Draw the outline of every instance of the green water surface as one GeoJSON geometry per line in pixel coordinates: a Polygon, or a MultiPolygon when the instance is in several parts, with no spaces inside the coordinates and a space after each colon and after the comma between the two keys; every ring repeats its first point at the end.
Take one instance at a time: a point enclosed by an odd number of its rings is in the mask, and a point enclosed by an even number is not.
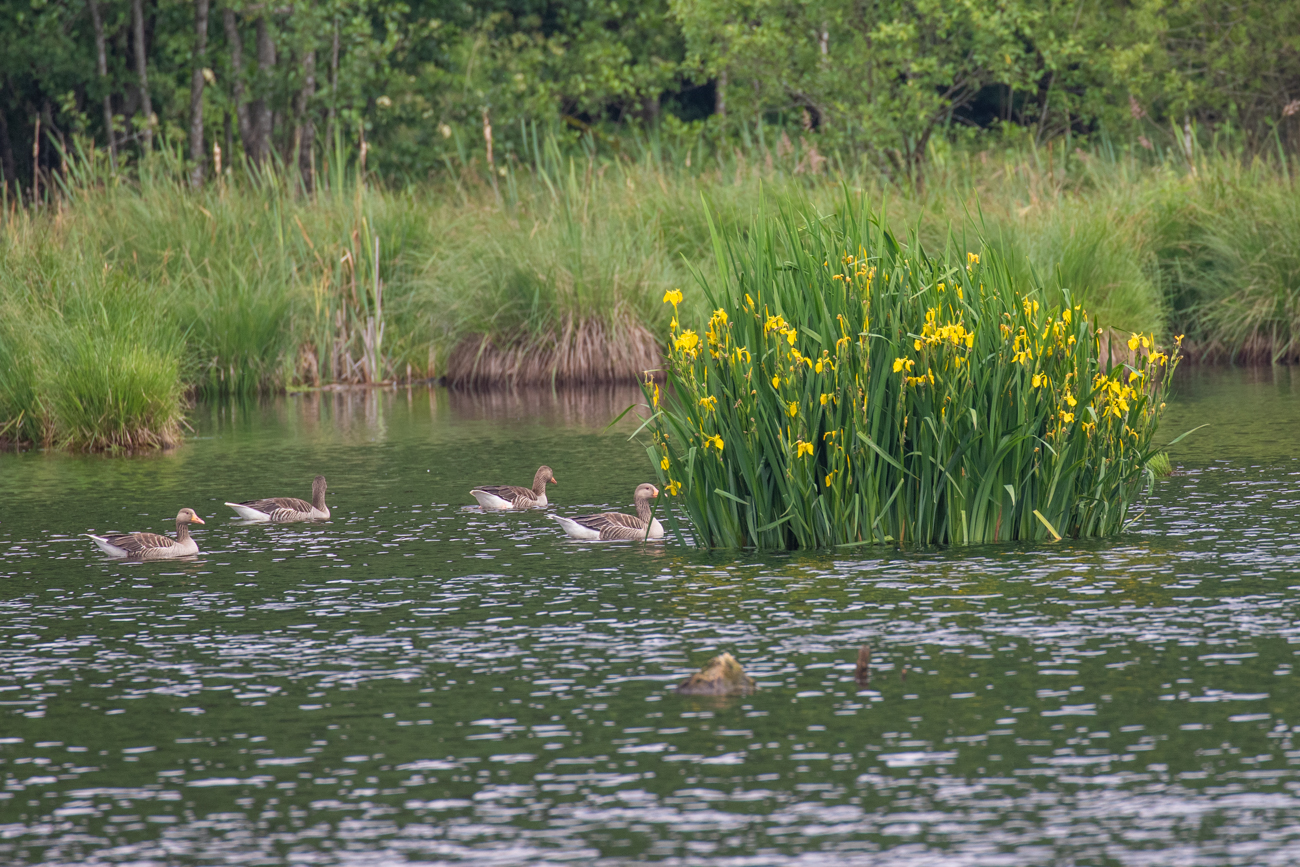
{"type": "Polygon", "coordinates": [[[188,443],[169,454],[118,457],[0,454],[0,862],[11,864],[615,864],[641,861],[709,865],[1290,864],[1300,862],[1300,704],[1293,671],[1300,644],[1300,372],[1187,370],[1167,419],[1167,436],[1209,422],[1173,456],[1178,474],[1161,482],[1129,533],[1103,541],[781,556],[687,550],[674,543],[571,543],[546,513],[482,514],[467,492],[474,483],[528,483],[539,463],[554,467],[553,512],[628,507],[634,485],[651,479],[643,448],[606,426],[636,392],[474,396],[423,390],[309,394],[248,405],[198,406],[188,443]],[[205,517],[194,561],[125,564],[106,560],[82,533],[142,529],[168,533],[182,505],[205,517]],[[307,496],[315,473],[328,476],[333,521],[308,525],[246,525],[221,503],[272,495],[307,496]],[[671,685],[719,651],[732,651],[761,685],[753,697],[707,700],[675,697],[671,685]],[[872,648],[872,683],[859,691],[852,670],[860,644],[872,648]]]}

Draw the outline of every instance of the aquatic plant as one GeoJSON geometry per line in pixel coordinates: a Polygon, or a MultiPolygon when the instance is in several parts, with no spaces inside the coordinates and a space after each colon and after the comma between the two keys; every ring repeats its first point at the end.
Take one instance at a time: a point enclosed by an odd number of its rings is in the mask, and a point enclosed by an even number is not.
{"type": "Polygon", "coordinates": [[[0,442],[41,443],[73,449],[104,449],[166,446],[179,441],[183,407],[182,336],[167,319],[167,310],[153,302],[153,288],[122,269],[112,267],[61,235],[67,227],[58,226],[52,233],[36,232],[30,222],[22,222],[0,242],[0,442]]]}
{"type": "MultiPolygon", "coordinates": [[[[672,318],[666,390],[647,380],[646,394],[653,408],[651,453],[664,490],[686,511],[697,541],[703,545],[799,548],[878,543],[947,544],[1110,534],[1121,528],[1144,480],[1152,479],[1147,463],[1178,349],[1160,350],[1152,334],[1132,334],[1121,357],[1103,357],[1096,321],[1061,287],[1061,305],[1049,305],[1042,289],[1017,280],[997,252],[931,255],[914,239],[901,243],[862,200],[847,199],[836,215],[784,208],[772,219],[759,218],[747,238],[716,236],[718,274],[697,277],[713,314],[694,329],[672,318]]],[[[671,290],[663,299],[676,311],[686,294],[671,290]]]]}

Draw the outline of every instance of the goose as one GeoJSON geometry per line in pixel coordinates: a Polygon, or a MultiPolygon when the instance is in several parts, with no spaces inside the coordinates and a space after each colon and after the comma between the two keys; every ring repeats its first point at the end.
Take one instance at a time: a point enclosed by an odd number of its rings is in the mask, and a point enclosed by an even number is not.
{"type": "Polygon", "coordinates": [[[634,498],[637,515],[633,516],[620,513],[605,513],[568,518],[557,515],[552,516],[571,538],[587,540],[628,540],[659,539],[664,536],[664,529],[657,519],[652,518],[650,500],[659,495],[659,491],[653,484],[645,483],[636,488],[634,498]]]}
{"type": "Polygon", "coordinates": [[[485,485],[474,488],[470,492],[484,510],[515,510],[544,507],[548,505],[546,486],[548,482],[558,484],[550,467],[543,465],[536,471],[532,489],[519,486],[505,486],[485,485]]]}
{"type": "Polygon", "coordinates": [[[176,516],[177,539],[172,539],[162,535],[146,532],[136,532],[103,536],[85,534],[94,541],[102,551],[112,557],[146,560],[169,559],[191,556],[199,552],[198,546],[189,533],[190,523],[205,524],[192,509],[182,508],[176,516]]]}
{"type": "Polygon", "coordinates": [[[326,520],[330,518],[330,511],[325,502],[326,480],[324,476],[319,475],[313,480],[311,504],[298,498],[287,497],[269,498],[239,503],[225,502],[243,518],[249,521],[283,523],[312,520],[326,520]]]}

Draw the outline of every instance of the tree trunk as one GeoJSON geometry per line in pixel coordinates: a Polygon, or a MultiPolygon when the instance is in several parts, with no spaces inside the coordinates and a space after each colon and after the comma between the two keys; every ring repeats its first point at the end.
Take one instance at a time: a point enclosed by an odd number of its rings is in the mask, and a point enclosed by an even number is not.
{"type": "Polygon", "coordinates": [[[309,49],[305,54],[302,62],[303,78],[303,85],[299,95],[297,110],[299,132],[297,136],[298,152],[297,157],[304,188],[309,193],[314,190],[313,162],[315,129],[311,106],[311,102],[315,94],[315,49],[309,49]]]}
{"type": "Polygon", "coordinates": [[[113,127],[113,117],[107,69],[104,27],[97,0],[88,0],[89,10],[91,14],[96,52],[96,69],[103,88],[103,115],[112,172],[116,170],[116,142],[113,127]]]}
{"type": "Polygon", "coordinates": [[[723,69],[719,74],[716,80],[715,89],[715,104],[714,113],[720,117],[725,118],[726,114],[726,92],[728,80],[727,70],[723,69]]]}
{"type": "MultiPolygon", "coordinates": [[[[16,163],[6,113],[0,107],[0,168],[3,172],[3,186],[7,186],[12,183],[17,194],[21,192],[18,181],[16,163]]],[[[6,88],[0,88],[0,92],[7,89],[7,81],[6,88]]]]}
{"type": "MultiPolygon", "coordinates": [[[[67,176],[67,166],[66,159],[68,151],[66,140],[61,130],[55,125],[53,115],[53,105],[47,96],[43,101],[43,108],[42,112],[46,129],[46,136],[57,149],[59,157],[58,171],[65,179],[67,176]]],[[[53,163],[53,159],[49,158],[49,162],[53,163]]]]}
{"type": "Polygon", "coordinates": [[[145,116],[145,124],[143,133],[144,153],[150,153],[152,148],[154,121],[147,79],[147,59],[145,47],[143,5],[143,0],[132,0],[132,8],[134,48],[142,109],[145,116]]]}
{"type": "Polygon", "coordinates": [[[204,146],[204,122],[202,97],[205,84],[204,72],[207,46],[207,33],[209,13],[209,0],[195,0],[195,37],[190,98],[190,118],[189,151],[191,165],[190,180],[191,186],[197,188],[202,185],[206,154],[204,146]]]}
{"type": "Polygon", "coordinates": [[[334,24],[330,70],[330,103],[327,116],[326,145],[327,150],[334,145],[336,110],[338,91],[338,77],[340,46],[340,24],[336,17],[334,24]]]}
{"type": "MultiPolygon", "coordinates": [[[[228,110],[223,113],[224,151],[229,157],[234,154],[233,143],[233,135],[230,112],[228,110]]],[[[221,166],[213,166],[219,175],[221,171],[221,166]]]]}
{"type": "MultiPolygon", "coordinates": [[[[224,30],[229,48],[233,76],[232,95],[240,138],[247,157],[252,158],[253,136],[248,107],[245,97],[245,87],[242,60],[242,43],[234,11],[227,6],[222,9],[224,30]]],[[[228,158],[234,160],[229,141],[227,147],[228,158]]]]}
{"type": "Polygon", "coordinates": [[[268,12],[264,11],[256,20],[256,48],[258,68],[258,84],[256,96],[251,105],[251,121],[255,146],[254,162],[260,164],[268,157],[273,127],[272,109],[267,97],[276,62],[276,54],[268,20],[268,12]]]}
{"type": "Polygon", "coordinates": [[[41,118],[38,112],[35,118],[33,140],[32,159],[33,169],[32,192],[32,206],[39,205],[40,189],[40,136],[41,118]]]}
{"type": "Polygon", "coordinates": [[[653,94],[644,96],[641,101],[640,115],[643,122],[650,125],[657,123],[661,112],[661,95],[658,91],[653,94]]]}

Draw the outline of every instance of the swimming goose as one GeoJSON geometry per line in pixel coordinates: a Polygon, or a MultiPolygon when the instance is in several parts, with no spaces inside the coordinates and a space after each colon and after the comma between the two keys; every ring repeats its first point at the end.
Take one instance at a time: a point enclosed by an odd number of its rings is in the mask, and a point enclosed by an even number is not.
{"type": "Polygon", "coordinates": [[[325,520],[330,518],[330,511],[325,502],[326,480],[324,476],[317,475],[314,480],[312,488],[312,503],[289,497],[264,499],[239,503],[225,502],[243,518],[250,521],[284,523],[311,520],[325,520]]]}
{"type": "Polygon", "coordinates": [[[586,540],[626,540],[661,539],[665,533],[658,519],[652,518],[650,500],[659,495],[659,491],[653,484],[645,483],[637,487],[634,498],[637,515],[633,516],[620,513],[606,513],[569,518],[556,515],[552,516],[563,528],[570,537],[586,540]],[[647,536],[647,524],[650,529],[647,536]]]}
{"type": "Polygon", "coordinates": [[[515,510],[548,506],[546,488],[547,482],[558,484],[550,467],[543,465],[536,471],[532,489],[516,486],[504,486],[484,485],[471,490],[472,494],[484,510],[515,510]]]}
{"type": "Polygon", "coordinates": [[[198,546],[189,533],[189,525],[193,523],[204,524],[191,508],[182,508],[176,516],[177,536],[175,540],[162,535],[145,532],[137,532],[104,536],[85,534],[95,542],[101,550],[112,557],[148,560],[181,558],[198,553],[198,546]]]}

